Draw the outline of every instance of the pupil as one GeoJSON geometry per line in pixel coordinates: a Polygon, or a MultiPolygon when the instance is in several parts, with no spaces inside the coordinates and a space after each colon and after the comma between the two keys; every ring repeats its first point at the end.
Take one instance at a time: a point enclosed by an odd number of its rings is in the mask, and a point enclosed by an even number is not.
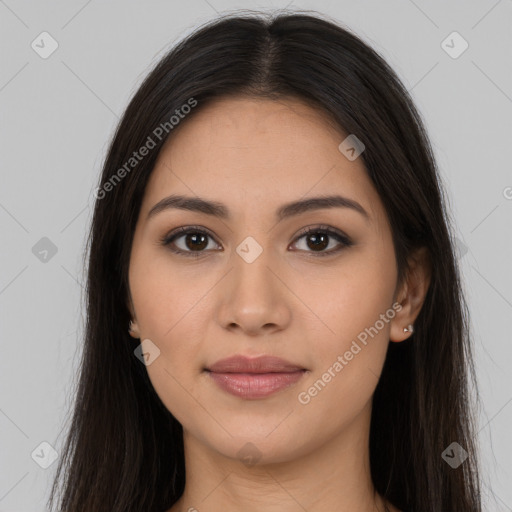
{"type": "Polygon", "coordinates": [[[328,236],[323,234],[317,235],[319,234],[313,234],[308,236],[308,244],[309,247],[315,249],[319,249],[317,248],[323,249],[328,246],[328,243],[326,243],[326,238],[327,240],[328,236]],[[314,240],[313,245],[310,245],[309,242],[312,238],[314,240]]]}
{"type": "MultiPolygon", "coordinates": [[[[187,234],[186,239],[186,244],[189,249],[204,249],[207,245],[207,236],[203,234],[187,234]]],[[[327,243],[328,236],[324,234],[312,234],[308,236],[308,246],[313,249],[325,249],[328,245],[328,241],[327,243]]]]}
{"type": "Polygon", "coordinates": [[[207,245],[206,235],[202,234],[188,234],[186,237],[186,244],[189,249],[204,249],[207,245]],[[202,243],[199,245],[193,245],[194,244],[196,243],[198,238],[202,238],[202,243]],[[189,244],[189,242],[192,238],[194,240],[193,244],[189,244]]]}

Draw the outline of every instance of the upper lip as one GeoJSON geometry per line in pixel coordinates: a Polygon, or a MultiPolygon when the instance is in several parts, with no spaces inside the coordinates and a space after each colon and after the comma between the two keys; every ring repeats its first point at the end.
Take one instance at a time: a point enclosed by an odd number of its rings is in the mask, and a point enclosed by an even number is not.
{"type": "Polygon", "coordinates": [[[212,365],[206,368],[206,370],[217,373],[289,373],[304,370],[304,368],[283,359],[277,357],[265,355],[252,358],[240,355],[234,356],[219,360],[212,365]]]}

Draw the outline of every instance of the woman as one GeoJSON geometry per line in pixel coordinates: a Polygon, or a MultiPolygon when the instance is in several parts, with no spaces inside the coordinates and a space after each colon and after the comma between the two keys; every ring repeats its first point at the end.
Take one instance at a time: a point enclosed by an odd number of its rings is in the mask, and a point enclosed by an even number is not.
{"type": "Polygon", "coordinates": [[[297,14],[272,16],[242,15],[220,18],[202,27],[171,50],[148,75],[128,106],[109,149],[98,189],[89,247],[86,336],[79,385],[72,423],[49,502],[52,507],[62,478],[59,511],[297,511],[481,511],[468,379],[474,377],[466,304],[461,289],[450,225],[436,165],[422,121],[403,85],[382,58],[356,36],[325,17],[297,14]]]}

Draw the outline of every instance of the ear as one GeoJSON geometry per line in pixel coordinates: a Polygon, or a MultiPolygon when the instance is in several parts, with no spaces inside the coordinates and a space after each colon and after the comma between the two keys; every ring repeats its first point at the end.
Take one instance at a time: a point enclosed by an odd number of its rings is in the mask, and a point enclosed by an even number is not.
{"type": "Polygon", "coordinates": [[[391,320],[390,341],[397,342],[405,341],[412,333],[410,332],[404,332],[404,328],[413,325],[422,307],[429,287],[431,276],[431,263],[429,253],[427,247],[421,247],[413,252],[408,260],[408,268],[404,282],[397,294],[397,301],[402,305],[402,309],[396,313],[395,317],[391,320]]]}
{"type": "Polygon", "coordinates": [[[138,325],[130,292],[129,291],[129,296],[127,302],[127,307],[130,313],[131,321],[129,325],[129,332],[131,336],[137,339],[140,339],[140,334],[138,325]]]}

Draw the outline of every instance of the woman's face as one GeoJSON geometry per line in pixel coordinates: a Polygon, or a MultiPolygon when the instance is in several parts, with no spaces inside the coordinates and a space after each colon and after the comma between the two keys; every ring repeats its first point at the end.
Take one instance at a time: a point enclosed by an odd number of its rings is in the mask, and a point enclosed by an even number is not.
{"type": "Polygon", "coordinates": [[[370,417],[371,398],[379,379],[390,337],[396,341],[406,338],[396,302],[397,271],[391,233],[383,205],[360,159],[338,148],[347,135],[333,128],[318,111],[292,98],[282,102],[241,98],[218,100],[184,120],[163,148],[147,186],[135,232],[130,261],[129,280],[136,330],[151,361],[146,370],[161,401],[182,425],[187,437],[216,452],[231,458],[244,458],[252,453],[263,462],[288,461],[319,448],[333,438],[355,430],[365,432],[370,417]],[[290,384],[271,393],[260,385],[268,376],[216,376],[205,370],[219,360],[235,355],[253,357],[264,355],[280,357],[303,369],[292,383],[281,373],[274,380],[290,384]],[[154,206],[171,195],[223,204],[224,216],[182,208],[162,208],[148,216],[154,206]],[[283,205],[325,196],[342,196],[360,207],[334,206],[311,209],[292,207],[283,210],[283,205]],[[191,234],[181,233],[167,246],[160,241],[179,228],[192,227],[191,234]],[[232,383],[232,393],[217,384],[224,380],[232,383]],[[302,235],[303,228],[313,228],[310,234],[302,235]],[[342,236],[325,234],[326,228],[342,236]]]}

